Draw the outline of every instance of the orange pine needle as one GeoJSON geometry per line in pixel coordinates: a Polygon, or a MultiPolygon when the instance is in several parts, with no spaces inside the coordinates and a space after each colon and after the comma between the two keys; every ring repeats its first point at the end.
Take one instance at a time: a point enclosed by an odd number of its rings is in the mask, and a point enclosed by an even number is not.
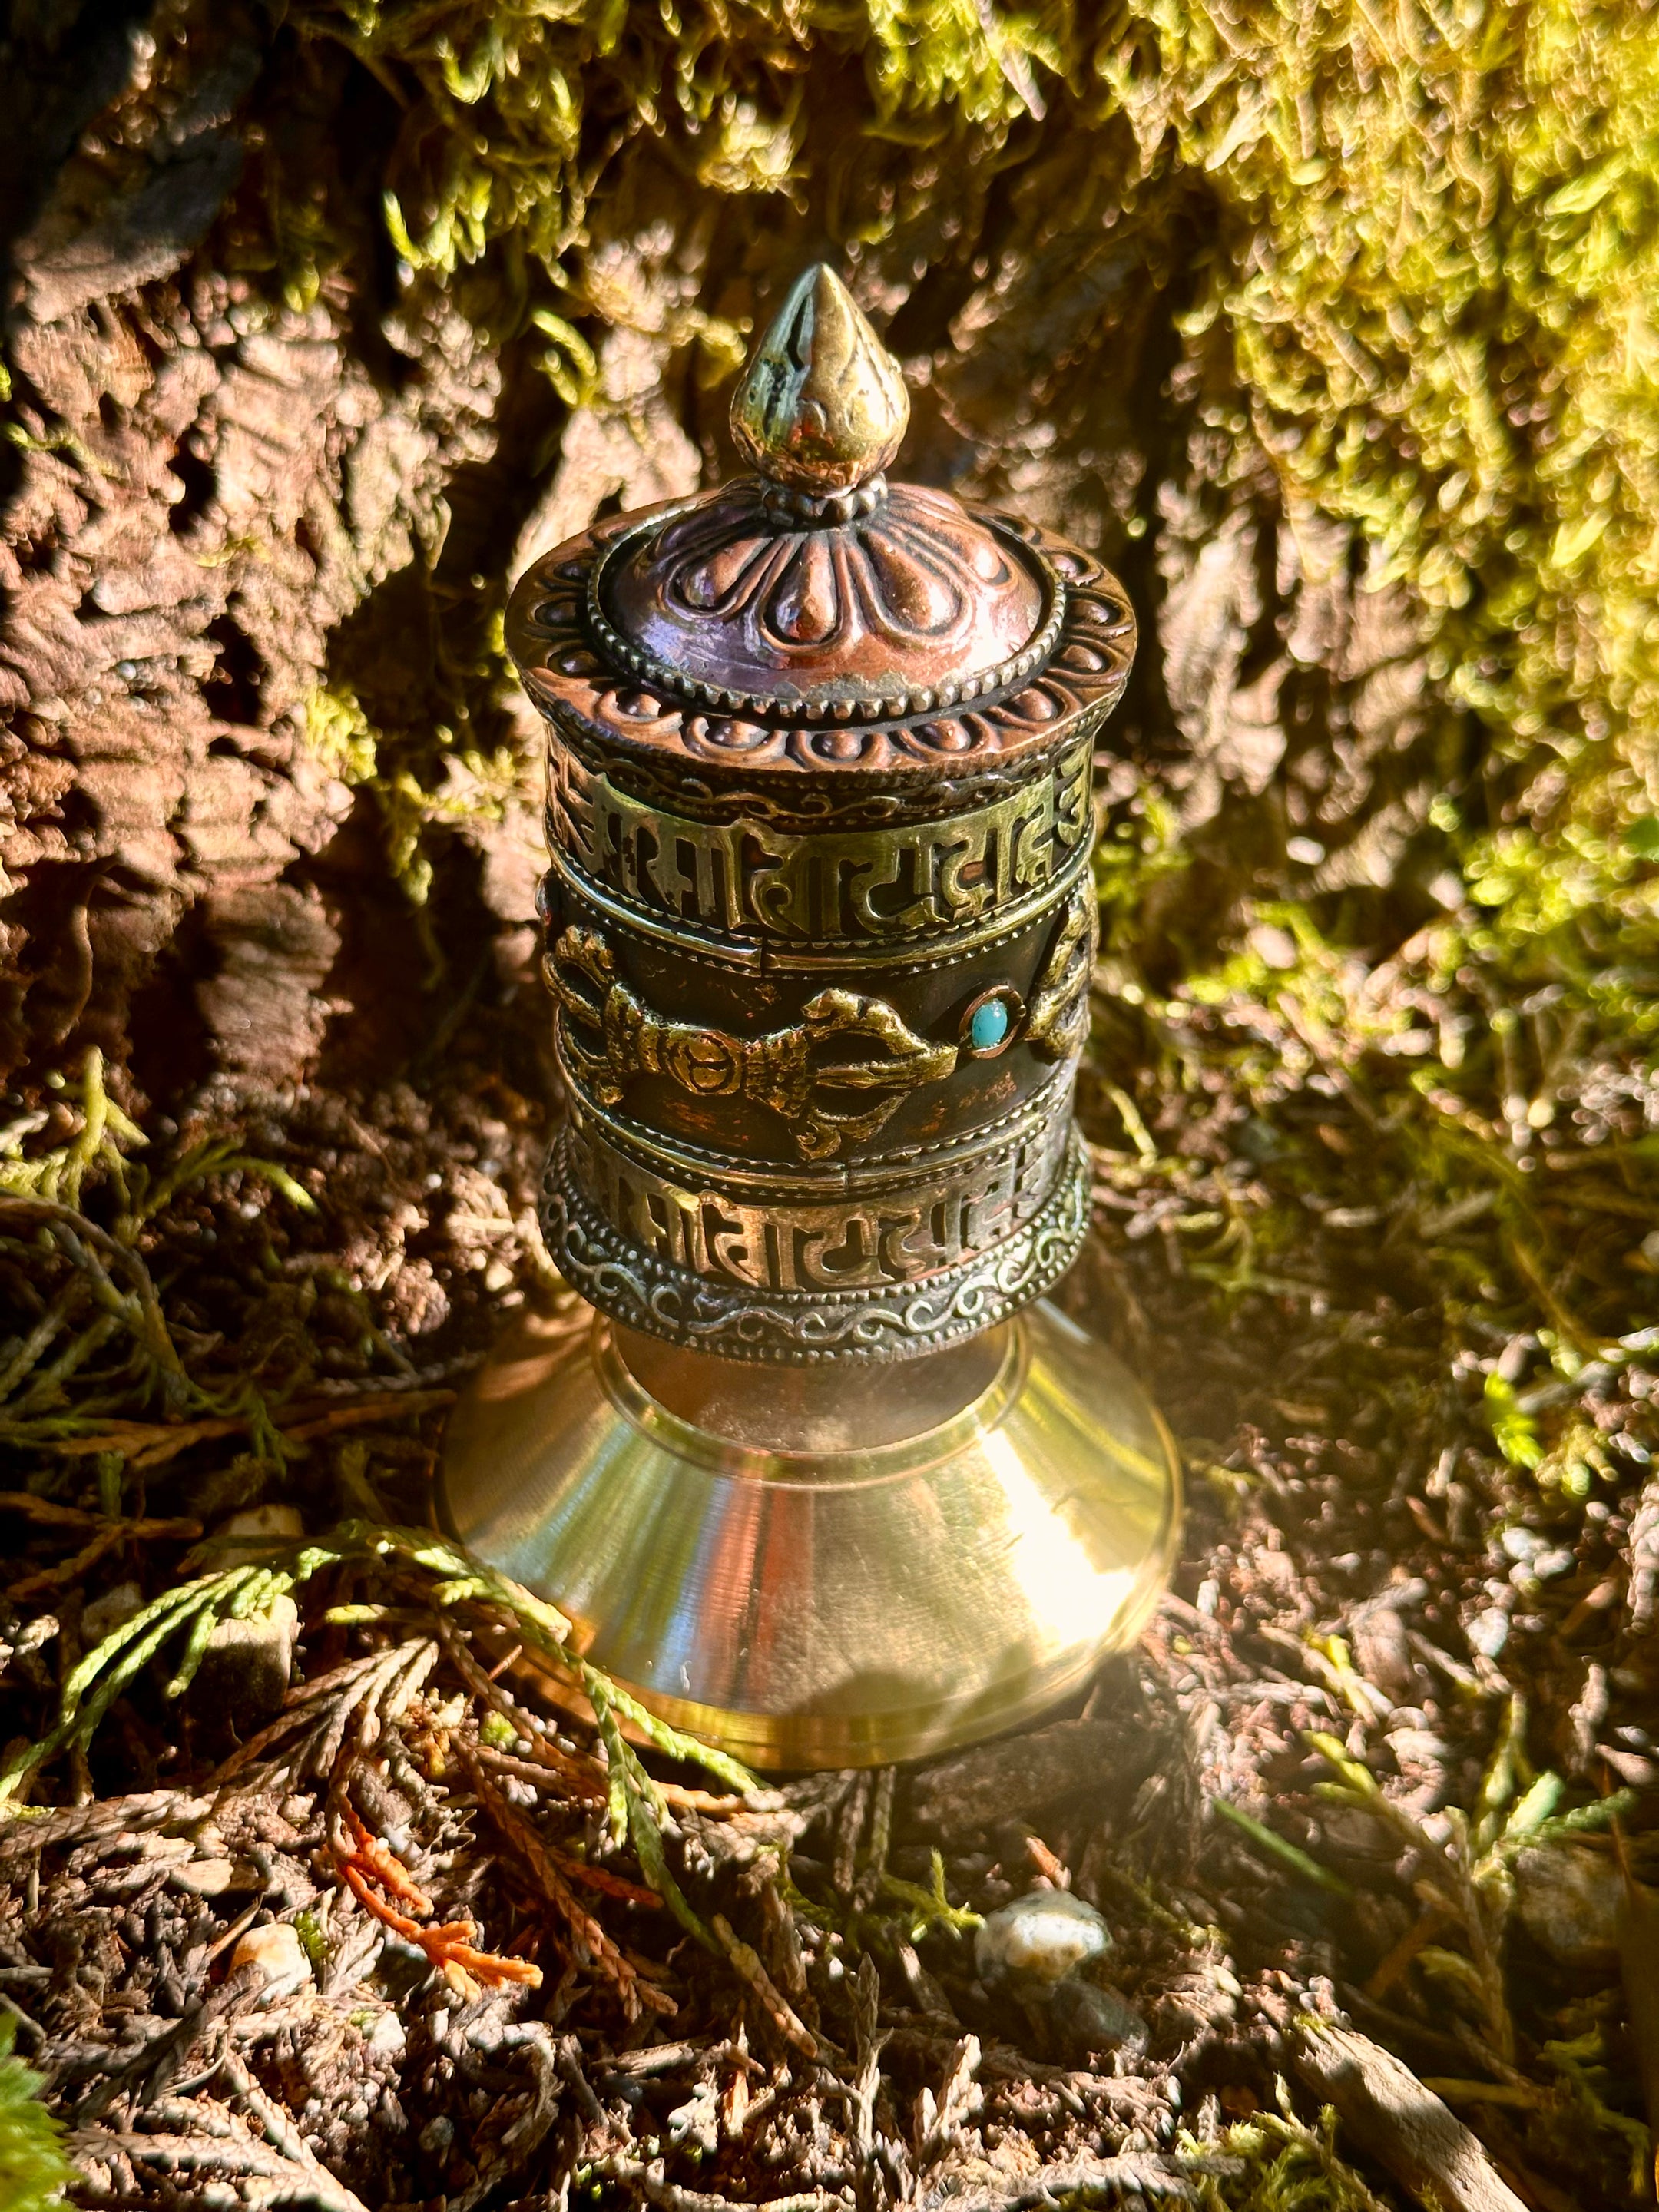
{"type": "Polygon", "coordinates": [[[354,1857],[390,1895],[420,1913],[430,1914],[434,1905],[383,1840],[368,1830],[353,1808],[346,1808],[346,1817],[356,1846],[354,1857]]]}
{"type": "Polygon", "coordinates": [[[345,1814],[356,1847],[349,1856],[335,1850],[342,1878],[362,1905],[384,1925],[421,1948],[434,1968],[445,1974],[463,1997],[475,1995],[479,1985],[492,1988],[514,1984],[535,1989],[542,1985],[542,1969],[532,1961],[479,1950],[473,1946],[479,1929],[471,1918],[425,1926],[378,1893],[375,1884],[420,1911],[429,1913],[434,1907],[384,1843],[368,1831],[351,1808],[345,1814]]]}

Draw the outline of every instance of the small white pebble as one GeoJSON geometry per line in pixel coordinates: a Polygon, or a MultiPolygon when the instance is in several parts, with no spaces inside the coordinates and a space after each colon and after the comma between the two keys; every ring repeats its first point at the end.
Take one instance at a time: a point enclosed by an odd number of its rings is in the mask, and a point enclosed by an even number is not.
{"type": "Polygon", "coordinates": [[[202,1856],[174,1869],[168,1878],[172,1886],[187,1893],[204,1898],[221,1896],[232,1887],[237,1869],[229,1857],[202,1856]]]}
{"type": "Polygon", "coordinates": [[[248,1929],[240,1939],[232,1954],[230,1969],[232,1975],[246,1966],[256,1966],[264,1975],[269,1993],[291,1994],[312,1981],[312,1969],[295,1928],[287,1922],[276,1922],[248,1929]]]}
{"type": "Polygon", "coordinates": [[[296,1508],[281,1504],[268,1504],[240,1510],[230,1515],[212,1531],[215,1538],[268,1539],[284,1540],[303,1536],[304,1531],[303,1518],[296,1508]]]}
{"type": "Polygon", "coordinates": [[[394,2010],[386,2010],[377,2021],[368,2039],[368,2046],[370,2050],[395,2056],[402,2053],[405,2046],[406,2036],[401,2020],[394,2010]]]}
{"type": "Polygon", "coordinates": [[[1109,1948],[1111,1939],[1105,1922],[1097,1910],[1066,1891],[1038,1890],[1016,1899],[988,1917],[975,1936],[975,1966],[981,1979],[989,1984],[1012,1976],[1054,1984],[1109,1948]]]}

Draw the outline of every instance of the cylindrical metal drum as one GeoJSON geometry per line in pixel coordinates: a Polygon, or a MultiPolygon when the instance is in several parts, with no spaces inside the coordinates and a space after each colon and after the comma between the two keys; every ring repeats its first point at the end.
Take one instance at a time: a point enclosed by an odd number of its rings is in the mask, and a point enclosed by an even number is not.
{"type": "MultiPolygon", "coordinates": [[[[571,1121],[550,1163],[544,1220],[552,1255],[584,1297],[627,1327],[735,1358],[791,1363],[909,1358],[986,1328],[1048,1289],[1074,1258],[1086,1224],[1085,1169],[1069,1124],[1095,945],[1091,775],[1094,736],[1125,684],[1135,628],[1121,589],[1092,557],[1033,528],[860,471],[890,440],[866,433],[839,453],[843,483],[814,493],[766,476],[602,526],[537,562],[513,596],[507,643],[551,730],[544,920],[571,1121]]],[[[874,351],[874,341],[834,277],[815,270],[785,309],[782,349],[809,343],[818,364],[829,335],[874,351]]],[[[788,466],[791,419],[775,415],[751,448],[763,471],[788,466]]]]}

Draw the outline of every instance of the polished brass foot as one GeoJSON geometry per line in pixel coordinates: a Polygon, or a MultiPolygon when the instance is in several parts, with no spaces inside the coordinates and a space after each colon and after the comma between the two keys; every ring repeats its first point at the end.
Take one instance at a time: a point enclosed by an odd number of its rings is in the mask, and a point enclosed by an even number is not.
{"type": "Polygon", "coordinates": [[[667,1720],[769,1770],[872,1765],[930,1753],[998,1732],[1042,1711],[1082,1684],[1103,1656],[1132,1642],[1157,1599],[1175,1553],[1181,1508],[1178,1459],[1166,1428],[1134,1380],[1108,1347],[1043,1301],[978,1339],[884,1369],[765,1369],[659,1344],[588,1313],[520,1319],[453,1413],[438,1487],[440,1518],[476,1553],[568,1613],[586,1652],[667,1720]]]}

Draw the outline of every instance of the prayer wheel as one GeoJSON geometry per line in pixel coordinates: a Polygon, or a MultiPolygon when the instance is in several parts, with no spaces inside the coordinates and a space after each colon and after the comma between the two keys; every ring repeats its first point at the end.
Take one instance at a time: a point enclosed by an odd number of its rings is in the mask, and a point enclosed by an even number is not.
{"type": "Polygon", "coordinates": [[[568,1110],[548,1163],[541,1214],[549,1251],[581,1309],[522,1320],[456,1409],[440,1481],[440,1510],[453,1534],[565,1611],[590,1655],[664,1717],[764,1767],[841,1766],[906,1758],[1003,1729],[1062,1698],[1136,1632],[1160,1589],[1178,1533],[1178,1462],[1158,1416],[1108,1346],[1047,1300],[1089,1231],[1091,1164],[1072,1114],[1095,954],[1093,751],[1128,674],[1136,629],[1123,589],[1094,557],[1027,523],[884,477],[908,420],[902,377],[838,278],[817,266],[795,285],[738,387],[731,421],[750,477],[597,526],[536,562],[512,595],[507,642],[549,732],[544,962],[568,1110]]]}

